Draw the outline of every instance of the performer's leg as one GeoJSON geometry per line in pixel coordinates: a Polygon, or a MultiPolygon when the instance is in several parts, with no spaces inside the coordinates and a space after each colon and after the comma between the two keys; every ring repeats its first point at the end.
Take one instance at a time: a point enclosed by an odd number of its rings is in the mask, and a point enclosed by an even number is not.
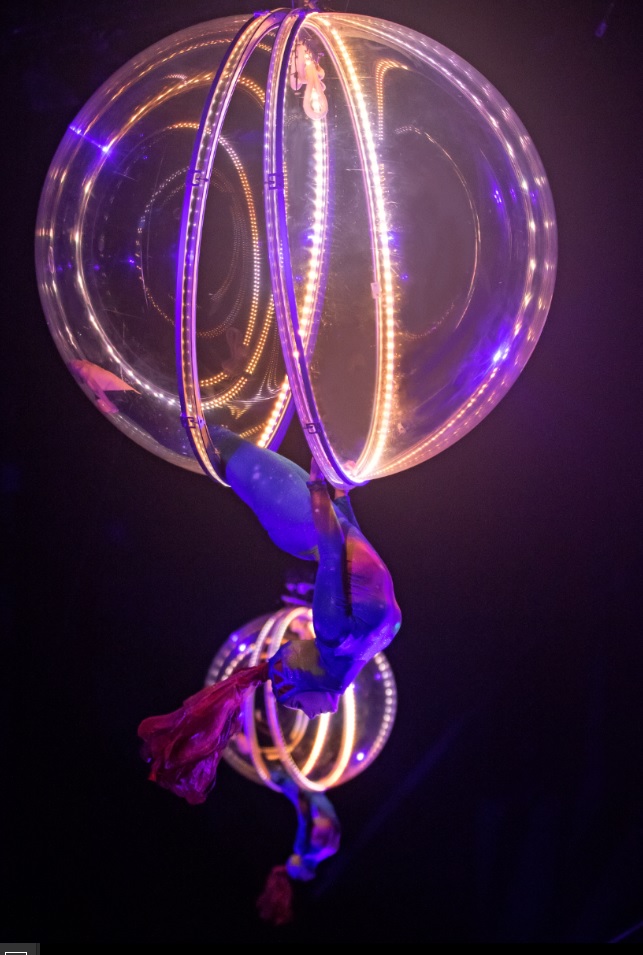
{"type": "Polygon", "coordinates": [[[213,427],[210,431],[213,442],[220,454],[224,465],[224,478],[237,495],[252,509],[274,543],[289,554],[304,559],[317,559],[317,538],[312,516],[310,497],[306,483],[308,476],[301,467],[278,453],[257,446],[224,428],[213,427]]]}

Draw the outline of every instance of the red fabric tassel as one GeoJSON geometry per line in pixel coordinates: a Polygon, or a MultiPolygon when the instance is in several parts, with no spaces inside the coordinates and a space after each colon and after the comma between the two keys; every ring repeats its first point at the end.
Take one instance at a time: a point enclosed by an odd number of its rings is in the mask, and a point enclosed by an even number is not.
{"type": "Polygon", "coordinates": [[[269,922],[276,926],[287,924],[294,920],[293,903],[294,892],[292,884],[285,865],[278,865],[273,867],[267,878],[265,886],[257,901],[257,910],[262,920],[269,922]]]}
{"type": "Polygon", "coordinates": [[[268,661],[258,666],[239,669],[225,680],[206,687],[184,701],[183,706],[168,715],[145,718],[138,727],[138,735],[143,739],[142,756],[152,766],[148,778],[194,805],[203,803],[215,784],[218,764],[229,741],[242,727],[241,711],[243,702],[249,690],[268,680],[268,661]]]}

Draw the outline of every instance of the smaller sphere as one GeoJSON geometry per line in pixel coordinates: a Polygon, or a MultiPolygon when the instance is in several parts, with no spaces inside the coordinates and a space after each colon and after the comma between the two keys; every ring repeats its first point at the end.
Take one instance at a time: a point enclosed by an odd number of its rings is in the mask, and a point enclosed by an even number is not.
{"type": "MultiPolygon", "coordinates": [[[[253,692],[245,704],[242,731],[230,742],[223,755],[226,762],[249,779],[276,789],[281,788],[273,781],[286,773],[302,790],[323,791],[346,782],[364,770],[379,754],[389,737],[396,714],[397,692],[392,670],[383,653],[378,653],[365,666],[341,698],[337,712],[309,720],[302,712],[277,705],[269,682],[253,692]]],[[[295,605],[256,618],[232,634],[214,657],[204,685],[210,685],[225,679],[239,668],[262,662],[272,656],[283,642],[314,639],[311,608],[306,605],[295,605]]]]}

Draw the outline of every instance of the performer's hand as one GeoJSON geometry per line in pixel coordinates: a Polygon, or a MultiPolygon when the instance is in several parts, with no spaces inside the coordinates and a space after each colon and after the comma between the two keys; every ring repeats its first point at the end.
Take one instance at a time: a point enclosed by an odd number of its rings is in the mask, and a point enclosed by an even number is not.
{"type": "MultiPolygon", "coordinates": [[[[339,488],[335,489],[334,497],[335,499],[343,497],[347,497],[350,491],[339,488]]],[[[346,461],[346,467],[350,468],[354,467],[356,462],[353,460],[346,461]]]]}
{"type": "Polygon", "coordinates": [[[310,481],[321,481],[325,480],[324,475],[315,458],[312,456],[310,467],[310,481]]]}

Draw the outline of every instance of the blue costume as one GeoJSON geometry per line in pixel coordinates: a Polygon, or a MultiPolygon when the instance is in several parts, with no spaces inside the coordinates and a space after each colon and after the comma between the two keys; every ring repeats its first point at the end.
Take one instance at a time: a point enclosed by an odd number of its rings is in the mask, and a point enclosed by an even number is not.
{"type": "Polygon", "coordinates": [[[309,716],[336,711],[339,698],[368,660],[390,643],[400,627],[401,615],[388,569],[360,529],[347,494],[331,499],[325,480],[309,481],[306,472],[294,462],[274,452],[259,448],[224,428],[212,428],[211,436],[220,456],[226,482],[253,511],[275,544],[296,558],[318,561],[313,600],[313,623],[316,641],[295,641],[283,645],[270,662],[270,677],[275,695],[281,704],[304,710],[309,716]]]}

